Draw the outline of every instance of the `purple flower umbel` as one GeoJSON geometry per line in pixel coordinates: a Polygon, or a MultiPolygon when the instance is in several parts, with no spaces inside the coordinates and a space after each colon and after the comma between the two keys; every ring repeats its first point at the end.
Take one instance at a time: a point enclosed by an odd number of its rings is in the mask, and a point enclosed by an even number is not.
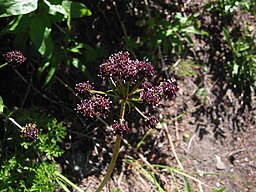
{"type": "Polygon", "coordinates": [[[38,130],[36,126],[36,124],[32,123],[28,123],[30,124],[27,124],[22,128],[21,133],[21,137],[28,141],[33,141],[37,139],[38,137],[38,130]]]}
{"type": "Polygon", "coordinates": [[[103,79],[112,77],[115,80],[128,81],[134,84],[137,80],[142,79],[147,77],[151,77],[155,74],[155,70],[151,64],[149,62],[145,61],[133,60],[129,58],[129,53],[127,52],[120,52],[110,56],[109,59],[104,62],[100,65],[100,75],[103,79]]]}
{"type": "Polygon", "coordinates": [[[149,80],[157,73],[149,61],[131,60],[128,52],[119,52],[112,55],[100,65],[100,69],[99,76],[108,83],[110,84],[109,88],[106,92],[94,90],[94,87],[89,82],[77,83],[75,88],[77,92],[81,94],[84,93],[87,97],[86,99],[82,100],[80,104],[77,104],[76,111],[84,116],[91,117],[102,115],[106,117],[110,110],[111,101],[106,96],[114,98],[112,100],[120,105],[120,122],[114,121],[112,127],[115,133],[121,135],[129,131],[128,124],[124,116],[125,112],[127,112],[127,108],[124,106],[129,106],[129,109],[134,108],[144,119],[147,127],[155,128],[159,121],[157,117],[153,115],[147,117],[140,109],[142,108],[136,106],[142,103],[150,107],[156,107],[162,99],[171,99],[175,96],[178,89],[177,83],[173,80],[165,80],[158,85],[154,85],[149,80]],[[86,94],[88,92],[91,94],[86,94]]]}
{"type": "Polygon", "coordinates": [[[95,97],[90,99],[86,99],[82,100],[80,104],[77,104],[76,111],[84,116],[91,117],[93,117],[101,115],[104,117],[106,117],[110,111],[110,104],[111,102],[106,97],[98,95],[95,95],[95,97]]]}
{"type": "Polygon", "coordinates": [[[75,90],[76,89],[78,93],[82,93],[86,92],[90,90],[93,90],[95,88],[91,85],[93,84],[90,84],[88,81],[86,82],[76,84],[75,90]]]}
{"type": "Polygon", "coordinates": [[[154,115],[151,115],[151,117],[150,115],[146,121],[146,126],[149,128],[155,128],[159,122],[158,118],[154,115]]]}
{"type": "Polygon", "coordinates": [[[178,87],[176,81],[173,79],[170,80],[169,78],[168,80],[166,80],[160,83],[160,86],[159,86],[162,92],[163,97],[167,99],[171,99],[175,97],[176,95],[177,90],[178,92],[178,87]]]}
{"type": "Polygon", "coordinates": [[[20,65],[25,62],[27,58],[25,57],[24,56],[20,51],[15,50],[13,51],[7,52],[5,55],[6,60],[8,63],[9,64],[13,67],[16,67],[20,65]]]}
{"type": "Polygon", "coordinates": [[[125,121],[124,121],[121,123],[117,121],[114,121],[113,125],[112,123],[112,127],[115,133],[121,135],[126,132],[130,131],[129,126],[128,128],[128,123],[125,121]]]}

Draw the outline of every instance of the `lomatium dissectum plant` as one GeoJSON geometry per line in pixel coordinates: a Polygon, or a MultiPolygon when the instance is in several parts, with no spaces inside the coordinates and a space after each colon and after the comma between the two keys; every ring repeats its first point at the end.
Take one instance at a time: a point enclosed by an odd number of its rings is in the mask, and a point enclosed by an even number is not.
{"type": "Polygon", "coordinates": [[[83,94],[88,97],[80,102],[80,104],[77,104],[76,111],[84,116],[91,117],[100,116],[107,117],[110,112],[112,103],[117,102],[120,106],[120,110],[119,119],[114,119],[111,127],[116,135],[116,140],[113,155],[106,174],[102,182],[96,191],[96,192],[100,192],[109,179],[114,168],[121,142],[122,135],[131,131],[130,130],[128,123],[125,117],[126,113],[132,111],[129,109],[133,108],[144,118],[146,126],[150,128],[155,128],[159,121],[155,115],[147,114],[141,111],[137,106],[143,104],[155,108],[156,108],[162,99],[171,99],[175,96],[178,89],[176,82],[172,79],[165,80],[154,86],[149,80],[154,76],[156,72],[150,62],[146,61],[133,60],[129,58],[129,52],[120,52],[110,56],[109,58],[100,65],[100,70],[99,75],[101,79],[107,83],[108,89],[107,91],[102,91],[94,90],[93,85],[89,82],[78,83],[75,88],[78,94],[83,94]]]}
{"type": "MultiPolygon", "coordinates": [[[[38,131],[37,127],[35,123],[29,123],[27,124],[23,127],[19,124],[12,118],[9,117],[5,115],[0,113],[0,115],[2,115],[4,116],[19,128],[20,128],[21,132],[21,137],[27,141],[33,141],[37,140],[38,136],[38,131]]],[[[6,61],[4,64],[0,65],[0,69],[5,66],[9,65],[13,68],[15,68],[19,66],[25,62],[27,58],[19,51],[15,50],[14,51],[10,51],[8,52],[4,55],[6,60],[6,61]]]]}
{"type": "Polygon", "coordinates": [[[6,62],[5,63],[0,65],[0,68],[4,67],[8,65],[9,65],[14,68],[18,67],[19,66],[25,62],[27,58],[19,51],[15,50],[14,51],[10,51],[8,52],[4,55],[6,60],[6,62]]]}

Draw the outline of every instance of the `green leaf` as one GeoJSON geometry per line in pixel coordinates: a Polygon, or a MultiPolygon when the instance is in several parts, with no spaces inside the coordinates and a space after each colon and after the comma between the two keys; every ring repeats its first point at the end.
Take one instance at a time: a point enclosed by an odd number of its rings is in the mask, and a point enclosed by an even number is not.
{"type": "Polygon", "coordinates": [[[38,15],[38,16],[33,18],[31,23],[30,32],[30,37],[34,45],[41,55],[46,56],[44,57],[50,58],[53,50],[53,43],[50,35],[51,31],[50,19],[49,19],[48,15],[38,15]]]}
{"type": "Polygon", "coordinates": [[[53,78],[56,71],[56,66],[55,68],[54,66],[50,68],[50,70],[47,75],[46,79],[44,83],[44,85],[47,85],[51,80],[53,78]]]}
{"type": "Polygon", "coordinates": [[[56,15],[58,13],[62,14],[66,18],[68,17],[68,13],[62,5],[58,4],[53,4],[50,2],[46,0],[44,0],[45,4],[49,7],[49,14],[56,15]]]}
{"type": "Polygon", "coordinates": [[[38,0],[0,0],[0,17],[6,17],[10,16],[26,14],[36,10],[38,6],[38,0]]]}
{"type": "Polygon", "coordinates": [[[0,95],[0,114],[2,114],[4,110],[5,105],[4,105],[2,97],[0,95]]]}
{"type": "Polygon", "coordinates": [[[73,18],[77,18],[85,16],[91,16],[92,14],[90,10],[83,4],[78,2],[73,2],[68,0],[64,0],[62,4],[64,8],[65,8],[67,12],[70,12],[70,17],[73,18]]]}
{"type": "Polygon", "coordinates": [[[233,75],[237,75],[238,74],[239,66],[238,64],[234,62],[233,67],[232,73],[233,75]]]}
{"type": "Polygon", "coordinates": [[[202,35],[202,31],[198,29],[197,29],[193,26],[189,26],[187,27],[182,29],[181,32],[191,33],[199,35],[202,35]]]}
{"type": "Polygon", "coordinates": [[[184,186],[185,192],[192,192],[191,186],[186,177],[184,176],[183,175],[184,182],[184,186]]]}
{"type": "Polygon", "coordinates": [[[81,54],[81,53],[80,49],[84,48],[84,44],[82,43],[80,43],[74,46],[75,47],[67,48],[67,50],[74,53],[78,53],[81,54]]]}
{"type": "Polygon", "coordinates": [[[233,43],[230,37],[230,34],[226,28],[223,29],[224,36],[228,44],[231,48],[233,51],[234,49],[233,43]]]}
{"type": "Polygon", "coordinates": [[[72,58],[72,61],[71,62],[74,67],[78,69],[80,70],[78,71],[85,72],[86,70],[86,66],[82,64],[78,58],[72,58]]]}

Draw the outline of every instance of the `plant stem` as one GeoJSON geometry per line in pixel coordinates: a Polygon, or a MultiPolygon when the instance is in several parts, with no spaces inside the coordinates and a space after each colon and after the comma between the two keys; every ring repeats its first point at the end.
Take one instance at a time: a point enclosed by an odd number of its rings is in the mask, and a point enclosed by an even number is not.
{"type": "Polygon", "coordinates": [[[16,125],[18,128],[23,129],[21,125],[14,120],[13,118],[7,117],[9,121],[10,120],[14,125],[16,125]]]}
{"type": "Polygon", "coordinates": [[[116,160],[117,159],[120,146],[121,141],[121,137],[122,136],[118,135],[117,134],[116,139],[114,150],[111,161],[107,170],[107,172],[103,180],[100,185],[96,191],[96,192],[100,192],[107,182],[110,177],[115,166],[116,160]]]}
{"type": "MultiPolygon", "coordinates": [[[[122,135],[117,134],[116,139],[116,140],[112,157],[111,161],[107,170],[107,172],[103,180],[100,185],[97,189],[96,192],[100,192],[105,185],[109,179],[112,173],[115,166],[119,151],[122,137],[120,136],[122,135]]],[[[124,119],[125,112],[126,100],[121,100],[120,118],[120,123],[122,123],[124,119]]]]}
{"type": "Polygon", "coordinates": [[[8,65],[8,62],[5,63],[1,65],[0,64],[0,68],[4,67],[4,66],[8,65]]]}

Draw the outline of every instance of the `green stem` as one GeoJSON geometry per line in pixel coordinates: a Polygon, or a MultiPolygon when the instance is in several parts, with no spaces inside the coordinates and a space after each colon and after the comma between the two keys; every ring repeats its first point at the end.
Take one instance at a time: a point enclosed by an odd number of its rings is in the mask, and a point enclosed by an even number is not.
{"type": "Polygon", "coordinates": [[[121,136],[117,134],[116,139],[114,150],[110,164],[107,170],[107,172],[103,180],[100,185],[96,191],[96,192],[100,192],[107,182],[111,175],[115,166],[116,160],[117,159],[120,147],[121,140],[121,136]]]}
{"type": "MultiPolygon", "coordinates": [[[[103,180],[100,185],[97,189],[96,192],[100,192],[103,188],[109,179],[114,169],[118,155],[121,143],[121,139],[122,139],[121,135],[117,134],[116,139],[116,140],[112,157],[111,161],[107,170],[107,172],[103,180]]],[[[120,118],[120,122],[121,124],[124,119],[125,112],[126,100],[121,100],[120,118]]]]}
{"type": "Polygon", "coordinates": [[[4,67],[4,66],[8,65],[8,62],[5,63],[1,65],[0,64],[0,68],[4,67]]]}

